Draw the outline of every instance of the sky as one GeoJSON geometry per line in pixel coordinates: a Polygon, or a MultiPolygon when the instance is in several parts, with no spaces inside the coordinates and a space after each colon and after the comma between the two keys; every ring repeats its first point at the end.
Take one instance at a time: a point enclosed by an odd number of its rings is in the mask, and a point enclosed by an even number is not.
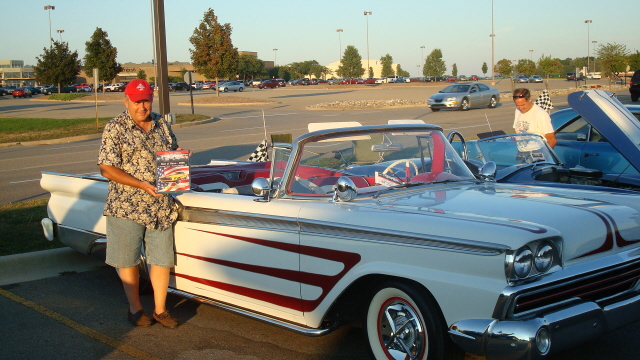
{"type": "MultiPolygon", "coordinates": [[[[213,9],[220,23],[230,23],[233,29],[231,42],[241,51],[256,51],[260,59],[281,65],[314,59],[324,66],[339,59],[341,52],[349,45],[355,45],[363,59],[375,61],[388,54],[413,76],[422,76],[421,64],[433,49],[440,48],[449,74],[455,62],[459,74],[482,75],[481,67],[484,62],[491,67],[491,47],[492,19],[495,37],[494,58],[496,63],[501,59],[539,59],[543,54],[562,59],[593,55],[593,40],[597,45],[609,43],[624,44],[632,53],[640,49],[640,24],[637,20],[640,9],[637,0],[542,0],[530,1],[480,0],[437,1],[433,0],[329,0],[319,1],[297,0],[186,0],[165,0],[167,61],[190,62],[189,39],[209,8],[213,9]]],[[[49,43],[50,17],[52,38],[66,42],[82,59],[85,54],[85,44],[98,26],[106,31],[111,42],[118,50],[118,60],[121,64],[150,62],[153,57],[151,0],[88,0],[35,0],[15,1],[1,0],[0,5],[4,33],[0,38],[0,60],[23,60],[26,65],[35,65],[49,43]],[[54,5],[56,10],[43,10],[46,5],[54,5]]]]}

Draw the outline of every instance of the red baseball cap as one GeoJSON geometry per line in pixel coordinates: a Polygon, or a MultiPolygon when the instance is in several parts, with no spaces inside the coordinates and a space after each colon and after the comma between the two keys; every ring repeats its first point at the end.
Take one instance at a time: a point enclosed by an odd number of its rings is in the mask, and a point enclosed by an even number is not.
{"type": "Polygon", "coordinates": [[[152,101],[153,99],[153,90],[148,82],[142,79],[135,79],[129,83],[126,87],[124,91],[125,95],[127,95],[131,101],[136,102],[143,100],[152,101]]]}

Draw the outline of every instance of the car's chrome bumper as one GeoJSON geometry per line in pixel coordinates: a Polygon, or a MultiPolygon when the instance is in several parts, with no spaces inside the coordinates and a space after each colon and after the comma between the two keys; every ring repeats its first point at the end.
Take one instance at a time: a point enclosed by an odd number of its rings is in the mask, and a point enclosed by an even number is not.
{"type": "Polygon", "coordinates": [[[496,359],[514,360],[543,359],[548,355],[574,346],[613,330],[640,320],[640,295],[635,295],[621,301],[602,307],[593,302],[586,302],[556,311],[550,312],[529,320],[516,320],[474,319],[459,321],[450,326],[449,332],[455,343],[465,351],[474,354],[484,356],[489,360],[496,359]],[[540,352],[541,338],[546,332],[548,343],[548,350],[540,352]]]}
{"type": "Polygon", "coordinates": [[[450,108],[459,107],[459,103],[456,101],[444,101],[442,102],[428,102],[428,106],[430,107],[437,108],[450,108]]]}

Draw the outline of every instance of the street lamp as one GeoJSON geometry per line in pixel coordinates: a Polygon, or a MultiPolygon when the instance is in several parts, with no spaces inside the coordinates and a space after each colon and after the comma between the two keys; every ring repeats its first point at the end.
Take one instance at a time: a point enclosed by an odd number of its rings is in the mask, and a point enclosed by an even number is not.
{"type": "Polygon", "coordinates": [[[50,5],[46,5],[45,7],[44,5],[44,10],[48,10],[49,16],[50,37],[50,49],[52,46],[52,34],[51,23],[50,10],[55,10],[55,6],[50,5]]]}
{"type": "MultiPolygon", "coordinates": [[[[590,48],[589,29],[589,24],[593,23],[592,22],[592,20],[586,20],[584,21],[587,25],[588,33],[587,50],[587,73],[589,70],[589,58],[590,48]]],[[[587,75],[586,73],[585,76],[587,75]]]]}
{"type": "Polygon", "coordinates": [[[341,61],[342,57],[341,37],[341,35],[342,31],[343,33],[343,29],[337,29],[336,32],[338,33],[339,37],[339,61],[341,61]]]}
{"type": "Polygon", "coordinates": [[[276,63],[277,53],[278,49],[276,48],[273,49],[274,53],[274,68],[276,67],[276,63]]]}
{"type": "Polygon", "coordinates": [[[424,52],[425,46],[420,46],[422,52],[422,56],[421,60],[422,58],[422,62],[424,65],[424,52]]]}
{"type": "Polygon", "coordinates": [[[60,41],[62,44],[62,33],[64,33],[64,30],[57,30],[57,33],[61,34],[60,35],[60,41]]]}
{"type": "Polygon", "coordinates": [[[368,72],[370,68],[369,63],[369,49],[368,30],[368,16],[366,15],[372,15],[372,12],[370,11],[364,11],[364,15],[366,19],[366,23],[367,25],[366,30],[367,48],[367,72],[368,72]]]}
{"type": "Polygon", "coordinates": [[[593,40],[595,41],[592,41],[593,47],[594,66],[593,71],[596,72],[596,45],[597,41],[593,40]]]}
{"type": "Polygon", "coordinates": [[[532,55],[534,50],[530,49],[532,50],[529,50],[530,54],[530,61],[532,61],[532,55]]]}
{"type": "Polygon", "coordinates": [[[492,30],[490,35],[491,39],[491,46],[492,58],[491,62],[492,66],[491,67],[492,81],[492,85],[495,85],[494,68],[495,68],[494,57],[494,41],[495,37],[494,30],[494,9],[493,5],[494,1],[492,0],[492,15],[491,19],[492,25],[491,24],[492,30]]]}

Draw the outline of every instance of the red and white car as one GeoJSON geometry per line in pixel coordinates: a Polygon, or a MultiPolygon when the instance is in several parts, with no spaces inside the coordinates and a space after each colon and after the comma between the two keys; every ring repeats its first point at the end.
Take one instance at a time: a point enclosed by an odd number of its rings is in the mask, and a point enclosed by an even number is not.
{"type": "MultiPolygon", "coordinates": [[[[171,271],[170,292],[313,336],[327,334],[345,322],[362,321],[368,350],[375,359],[439,359],[468,352],[491,359],[540,359],[640,319],[640,195],[632,193],[622,196],[607,191],[497,183],[491,180],[497,167],[491,162],[484,165],[476,179],[436,125],[419,124],[414,120],[397,120],[388,125],[361,126],[357,123],[310,124],[310,132],[295,139],[292,144],[276,143],[271,149],[269,162],[217,161],[191,168],[192,191],[175,196],[181,208],[175,228],[176,267],[171,271]]],[[[104,177],[60,174],[43,172],[41,186],[51,193],[44,232],[83,253],[104,254],[106,222],[102,214],[108,183],[104,177]]]]}

